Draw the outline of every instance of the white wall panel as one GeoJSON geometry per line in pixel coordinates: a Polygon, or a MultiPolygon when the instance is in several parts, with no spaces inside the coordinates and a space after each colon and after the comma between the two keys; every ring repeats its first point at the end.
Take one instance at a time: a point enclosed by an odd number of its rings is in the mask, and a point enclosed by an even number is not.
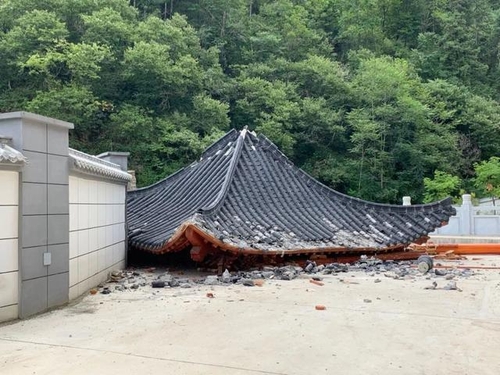
{"type": "Polygon", "coordinates": [[[124,204],[122,203],[125,202],[126,198],[126,189],[122,186],[118,186],[118,189],[116,195],[116,203],[120,204],[124,204]]]}
{"type": "Polygon", "coordinates": [[[75,176],[69,176],[69,202],[70,204],[74,203],[78,203],[79,199],[79,178],[75,176]]]}
{"type": "Polygon", "coordinates": [[[79,187],[78,192],[79,190],[78,203],[81,204],[88,204],[89,202],[89,181],[83,178],[79,180],[79,187]]]}
{"type": "Polygon", "coordinates": [[[19,177],[18,172],[14,171],[0,171],[0,184],[1,188],[0,201],[0,205],[18,205],[19,196],[18,187],[18,181],[19,177]]]}
{"type": "Polygon", "coordinates": [[[0,206],[0,216],[1,220],[0,231],[0,239],[11,238],[18,238],[18,206],[0,206]]]}
{"type": "Polygon", "coordinates": [[[82,230],[78,231],[78,255],[81,256],[87,254],[89,251],[89,241],[88,230],[82,230]]]}
{"type": "Polygon", "coordinates": [[[73,285],[75,286],[70,286],[69,291],[69,299],[72,300],[76,298],[80,295],[79,292],[79,286],[77,285],[73,285]]]}
{"type": "Polygon", "coordinates": [[[89,182],[89,203],[94,204],[98,203],[98,196],[99,182],[93,180],[89,182]]]}
{"type": "Polygon", "coordinates": [[[98,268],[100,271],[106,269],[106,250],[107,249],[103,248],[99,250],[98,251],[98,268]]]}
{"type": "Polygon", "coordinates": [[[76,204],[70,204],[69,207],[69,227],[70,231],[75,231],[79,229],[78,221],[79,219],[79,206],[76,204]]]}
{"type": "Polygon", "coordinates": [[[78,228],[79,230],[88,228],[89,226],[89,206],[86,204],[80,204],[78,207],[78,228]]]}
{"type": "Polygon", "coordinates": [[[19,246],[18,237],[19,199],[19,173],[16,171],[0,171],[0,273],[0,322],[17,318],[19,312],[18,308],[19,288],[19,261],[18,250],[19,246]]]}
{"type": "Polygon", "coordinates": [[[105,247],[106,245],[106,227],[99,227],[98,230],[98,237],[97,235],[98,243],[98,248],[101,249],[105,247]]]}
{"type": "Polygon", "coordinates": [[[71,197],[70,214],[70,259],[70,298],[72,299],[93,287],[106,280],[110,271],[124,267],[125,251],[125,231],[124,227],[126,190],[126,186],[106,181],[101,181],[83,176],[70,176],[70,193],[71,197]]]}
{"type": "Polygon", "coordinates": [[[106,231],[106,237],[105,246],[108,247],[112,245],[113,243],[113,226],[110,225],[105,227],[106,231]]]}
{"type": "Polygon", "coordinates": [[[89,246],[89,252],[93,252],[97,250],[98,248],[98,228],[92,228],[88,230],[89,246]]]}
{"type": "Polygon", "coordinates": [[[76,259],[70,259],[69,267],[69,271],[70,287],[74,286],[75,285],[79,282],[78,263],[78,258],[74,258],[76,259]]]}
{"type": "Polygon", "coordinates": [[[89,271],[89,256],[90,255],[87,254],[77,257],[78,261],[78,275],[79,281],[87,279],[90,276],[89,271]]]}
{"type": "Polygon", "coordinates": [[[114,203],[113,189],[113,185],[109,183],[106,183],[106,203],[114,203]]]}
{"type": "Polygon", "coordinates": [[[19,313],[18,310],[18,306],[16,303],[15,305],[0,307],[0,323],[1,321],[5,321],[12,320],[18,318],[19,313]]]}
{"type": "Polygon", "coordinates": [[[12,272],[0,274],[0,306],[4,306],[16,304],[18,303],[18,272],[12,272]]]}
{"type": "Polygon", "coordinates": [[[95,251],[89,254],[89,275],[92,276],[97,274],[99,270],[98,269],[98,253],[99,252],[95,251]]]}
{"type": "Polygon", "coordinates": [[[109,246],[105,248],[106,252],[106,268],[108,268],[112,266],[113,264],[113,247],[111,246],[109,246]]]}
{"type": "Polygon", "coordinates": [[[0,241],[0,273],[16,271],[18,270],[18,239],[4,239],[0,241]]]}
{"type": "Polygon", "coordinates": [[[99,206],[96,204],[93,204],[89,205],[89,227],[94,228],[92,227],[96,227],[99,225],[98,222],[99,206]]]}
{"type": "Polygon", "coordinates": [[[91,285],[88,279],[85,279],[79,283],[78,286],[78,291],[79,295],[81,295],[87,292],[93,285],[91,285]]]}
{"type": "Polygon", "coordinates": [[[70,259],[77,257],[79,253],[78,249],[79,241],[79,233],[77,232],[70,232],[69,237],[69,255],[70,259]]]}

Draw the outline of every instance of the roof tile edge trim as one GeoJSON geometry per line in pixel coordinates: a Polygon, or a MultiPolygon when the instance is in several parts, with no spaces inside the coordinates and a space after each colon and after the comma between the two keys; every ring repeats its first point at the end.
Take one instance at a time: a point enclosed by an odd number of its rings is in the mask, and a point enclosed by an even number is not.
{"type": "Polygon", "coordinates": [[[132,176],[126,172],[122,171],[119,165],[100,159],[96,157],[71,148],[69,150],[69,157],[72,162],[72,169],[85,174],[103,177],[114,180],[125,182],[131,182],[132,176]]]}
{"type": "MultiPolygon", "coordinates": [[[[191,230],[206,241],[210,243],[221,250],[237,254],[252,255],[293,255],[313,253],[327,253],[354,252],[365,252],[376,251],[381,253],[396,250],[401,250],[405,246],[399,245],[377,249],[369,247],[357,248],[324,246],[326,247],[311,247],[291,250],[275,249],[266,250],[265,252],[259,249],[247,247],[239,247],[230,243],[226,243],[218,239],[213,235],[198,227],[193,220],[188,220],[179,227],[168,241],[159,246],[145,246],[147,247],[137,246],[131,239],[131,244],[145,251],[157,254],[163,254],[169,252],[174,252],[183,249],[179,245],[190,242],[185,234],[191,230]]],[[[415,239],[416,243],[423,237],[415,239]]]]}
{"type": "Polygon", "coordinates": [[[10,165],[15,164],[13,165],[18,165],[22,164],[27,163],[28,159],[19,151],[15,149],[7,144],[11,139],[0,136],[0,163],[7,163],[10,165]]]}

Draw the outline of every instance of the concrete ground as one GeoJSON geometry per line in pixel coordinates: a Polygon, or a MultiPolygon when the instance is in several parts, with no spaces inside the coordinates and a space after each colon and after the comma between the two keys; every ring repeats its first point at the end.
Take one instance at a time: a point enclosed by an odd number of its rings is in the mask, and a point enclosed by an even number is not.
{"type": "MultiPolygon", "coordinates": [[[[201,286],[189,289],[152,289],[148,287],[134,291],[114,292],[109,295],[89,295],[69,306],[30,319],[0,326],[0,374],[309,374],[466,374],[499,375],[500,368],[500,269],[483,271],[473,277],[456,279],[457,285],[463,291],[423,289],[433,281],[420,277],[414,280],[397,280],[359,272],[324,277],[325,286],[314,285],[306,278],[289,281],[268,281],[261,287],[229,286],[201,286]],[[325,311],[314,310],[317,304],[326,305],[325,311]],[[212,292],[216,298],[206,298],[206,292],[212,292]]],[[[500,258],[482,257],[478,260],[464,262],[475,265],[500,265],[500,258]]],[[[448,283],[442,277],[438,282],[438,288],[448,283]]],[[[458,264],[454,262],[440,262],[444,264],[458,264]]]]}

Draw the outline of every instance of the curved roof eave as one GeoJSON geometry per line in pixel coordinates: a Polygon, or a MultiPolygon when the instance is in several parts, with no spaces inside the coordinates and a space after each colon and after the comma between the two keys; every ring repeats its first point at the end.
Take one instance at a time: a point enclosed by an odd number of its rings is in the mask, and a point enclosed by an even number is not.
{"type": "Polygon", "coordinates": [[[199,219],[195,224],[215,246],[244,248],[247,253],[292,252],[302,252],[306,249],[325,252],[347,249],[381,249],[400,248],[425,236],[448,220],[455,212],[451,205],[451,198],[428,204],[405,206],[384,204],[366,201],[340,193],[326,186],[296,166],[270,141],[263,135],[258,136],[244,129],[240,132],[231,131],[209,147],[198,161],[155,184],[141,190],[129,193],[128,217],[134,234],[130,244],[137,247],[154,251],[169,248],[182,228],[196,215],[199,219]]]}

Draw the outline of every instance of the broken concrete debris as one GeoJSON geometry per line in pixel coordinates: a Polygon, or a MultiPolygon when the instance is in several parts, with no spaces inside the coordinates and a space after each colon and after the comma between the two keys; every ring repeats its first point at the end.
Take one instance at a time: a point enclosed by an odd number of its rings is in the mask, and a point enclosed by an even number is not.
{"type": "Polygon", "coordinates": [[[217,276],[213,275],[209,275],[211,276],[207,276],[204,282],[205,285],[217,285],[219,284],[219,280],[217,276]]]}
{"type": "Polygon", "coordinates": [[[251,279],[243,279],[242,282],[243,285],[246,286],[253,286],[255,285],[253,280],[251,279]]]}
{"type": "Polygon", "coordinates": [[[457,290],[462,291],[457,287],[457,283],[455,281],[451,281],[442,289],[447,290],[457,290]]]}
{"type": "Polygon", "coordinates": [[[151,284],[153,288],[164,288],[166,285],[165,281],[161,280],[156,280],[152,281],[152,284],[151,284]]]}
{"type": "MultiPolygon", "coordinates": [[[[419,258],[416,262],[405,260],[401,261],[383,260],[373,257],[361,256],[357,262],[351,263],[331,263],[319,266],[315,261],[307,261],[304,268],[296,265],[276,266],[265,266],[260,269],[254,269],[246,271],[236,271],[230,272],[227,268],[220,276],[215,275],[184,277],[183,272],[171,273],[167,270],[152,268],[118,271],[114,271],[110,274],[108,282],[118,284],[113,287],[102,285],[94,290],[106,295],[112,292],[120,292],[133,291],[148,286],[155,288],[191,288],[197,285],[204,285],[211,286],[224,285],[263,286],[266,280],[281,280],[286,281],[301,278],[308,278],[309,282],[322,287],[324,275],[338,276],[353,272],[350,276],[355,277],[354,272],[362,272],[369,276],[374,277],[374,283],[381,283],[381,275],[396,280],[413,280],[423,277],[430,280],[434,279],[431,285],[424,289],[461,290],[457,287],[456,280],[463,277],[469,277],[475,274],[471,269],[451,268],[441,269],[439,264],[429,266],[428,260],[419,258]],[[437,283],[439,279],[448,280],[449,284],[442,288],[438,288],[437,283]],[[428,270],[422,275],[420,263],[426,263],[428,270]]],[[[351,278],[341,277],[339,281],[344,284],[361,284],[351,278]]]]}
{"type": "Polygon", "coordinates": [[[227,283],[229,283],[231,280],[231,276],[230,272],[226,269],[222,275],[222,282],[227,283]]]}
{"type": "Polygon", "coordinates": [[[433,290],[437,288],[437,284],[438,285],[436,281],[433,281],[432,285],[424,288],[425,289],[429,289],[433,290]]]}
{"type": "Polygon", "coordinates": [[[436,276],[446,276],[448,273],[447,272],[443,270],[435,269],[434,271],[436,276]]]}
{"type": "Polygon", "coordinates": [[[438,289],[447,290],[456,290],[461,292],[462,291],[461,289],[457,287],[457,285],[456,281],[453,280],[448,283],[448,284],[441,288],[438,288],[438,285],[436,281],[433,282],[431,286],[426,287],[423,289],[429,289],[434,290],[438,289]]]}

